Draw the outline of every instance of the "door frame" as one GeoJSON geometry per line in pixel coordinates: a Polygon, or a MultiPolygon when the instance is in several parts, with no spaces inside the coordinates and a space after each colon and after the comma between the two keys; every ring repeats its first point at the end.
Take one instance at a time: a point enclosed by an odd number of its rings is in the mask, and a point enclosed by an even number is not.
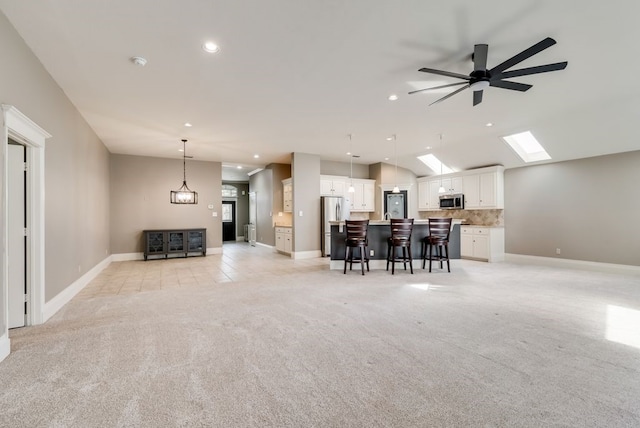
{"type": "MultiPolygon", "coordinates": [[[[8,334],[8,235],[8,182],[7,178],[8,152],[8,137],[26,146],[28,168],[26,176],[27,182],[27,256],[29,263],[27,274],[28,278],[27,287],[27,310],[26,325],[34,325],[44,323],[44,313],[45,295],[44,284],[45,262],[45,156],[44,152],[45,140],[52,136],[44,130],[13,106],[2,104],[2,111],[3,116],[1,153],[2,157],[1,170],[2,184],[0,192],[2,208],[1,212],[3,256],[0,260],[0,266],[3,300],[6,304],[3,309],[4,319],[4,331],[0,331],[0,340],[4,334],[8,334]]],[[[0,348],[0,360],[3,359],[0,348]]]]}

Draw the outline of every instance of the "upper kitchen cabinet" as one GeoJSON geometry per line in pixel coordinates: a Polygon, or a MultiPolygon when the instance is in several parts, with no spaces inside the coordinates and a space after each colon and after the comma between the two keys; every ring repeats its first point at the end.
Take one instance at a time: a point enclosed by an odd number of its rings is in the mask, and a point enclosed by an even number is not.
{"type": "Polygon", "coordinates": [[[321,175],[320,180],[320,194],[323,196],[345,196],[346,191],[345,184],[348,177],[335,176],[331,176],[321,175]]]}
{"type": "Polygon", "coordinates": [[[418,179],[418,210],[423,211],[439,210],[439,199],[441,194],[464,194],[465,202],[465,209],[504,209],[504,166],[494,166],[439,176],[425,177],[418,179]],[[445,189],[445,193],[439,193],[440,186],[445,189]]]}
{"type": "Polygon", "coordinates": [[[371,212],[375,211],[375,180],[363,179],[354,179],[349,182],[353,184],[355,191],[354,193],[347,193],[347,196],[350,200],[350,211],[355,212],[371,212]]]}
{"type": "Polygon", "coordinates": [[[463,177],[463,191],[465,198],[465,209],[504,209],[504,167],[499,166],[469,171],[463,177]]]}
{"type": "Polygon", "coordinates": [[[292,212],[292,201],[293,197],[292,186],[292,178],[287,178],[289,179],[282,180],[283,190],[283,212],[292,212]]]}

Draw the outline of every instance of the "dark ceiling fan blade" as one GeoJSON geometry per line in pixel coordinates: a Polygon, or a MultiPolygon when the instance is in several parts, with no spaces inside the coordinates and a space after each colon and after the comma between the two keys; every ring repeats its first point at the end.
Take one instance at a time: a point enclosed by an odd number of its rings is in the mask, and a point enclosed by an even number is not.
{"type": "Polygon", "coordinates": [[[431,106],[435,104],[445,100],[468,88],[470,86],[468,85],[465,86],[455,91],[429,104],[429,106],[431,106]]]}
{"type": "Polygon", "coordinates": [[[486,70],[487,57],[488,53],[488,44],[476,44],[474,48],[473,60],[474,64],[474,71],[482,71],[486,70]]]}
{"type": "Polygon", "coordinates": [[[531,85],[517,82],[513,82],[500,80],[490,80],[490,86],[495,87],[506,89],[514,90],[524,92],[531,88],[533,86],[531,85]]]}
{"type": "Polygon", "coordinates": [[[418,90],[415,90],[408,93],[408,94],[412,94],[417,93],[424,91],[438,89],[455,86],[464,85],[469,83],[467,82],[456,82],[458,83],[454,83],[440,86],[427,88],[418,90]]]}
{"type": "Polygon", "coordinates": [[[474,91],[473,94],[473,106],[475,106],[480,103],[482,102],[483,92],[484,91],[480,90],[478,91],[474,91]]]}
{"type": "Polygon", "coordinates": [[[565,69],[568,63],[569,62],[562,62],[538,66],[503,72],[497,75],[493,75],[492,78],[500,79],[516,77],[549,72],[561,70],[565,69]]]}
{"type": "Polygon", "coordinates": [[[553,39],[549,37],[541,41],[509,59],[498,65],[490,70],[491,75],[503,72],[505,70],[552,46],[557,42],[553,39]]]}
{"type": "Polygon", "coordinates": [[[428,73],[441,75],[451,77],[462,79],[467,81],[471,79],[469,76],[464,75],[457,73],[428,68],[420,68],[419,71],[428,73]]]}

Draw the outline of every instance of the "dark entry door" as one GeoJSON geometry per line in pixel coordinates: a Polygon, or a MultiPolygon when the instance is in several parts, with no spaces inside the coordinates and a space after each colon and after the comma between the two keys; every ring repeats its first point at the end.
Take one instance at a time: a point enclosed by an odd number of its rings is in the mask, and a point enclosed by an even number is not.
{"type": "Polygon", "coordinates": [[[222,215],[223,241],[236,241],[236,205],[235,201],[222,201],[222,215]]]}

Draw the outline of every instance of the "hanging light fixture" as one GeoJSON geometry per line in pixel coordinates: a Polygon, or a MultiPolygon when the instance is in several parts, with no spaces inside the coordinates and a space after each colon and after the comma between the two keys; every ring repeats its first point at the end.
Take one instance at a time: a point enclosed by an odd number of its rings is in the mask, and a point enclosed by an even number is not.
{"type": "MultiPolygon", "coordinates": [[[[440,186],[438,190],[438,193],[446,193],[446,189],[444,188],[442,179],[443,171],[443,163],[441,159],[440,160],[440,186]]],[[[439,136],[440,138],[440,147],[442,150],[442,134],[441,132],[439,136]]]]}
{"type": "Polygon", "coordinates": [[[397,147],[396,134],[392,134],[394,135],[392,137],[394,141],[394,145],[395,165],[395,185],[393,189],[392,188],[392,193],[400,193],[400,191],[399,187],[397,183],[397,175],[398,167],[397,162],[398,164],[397,151],[397,147]]]}
{"type": "Polygon", "coordinates": [[[348,189],[348,193],[355,193],[355,189],[353,185],[353,158],[354,156],[352,150],[352,136],[353,135],[349,134],[348,135],[350,142],[349,152],[350,158],[350,185],[348,189]]]}
{"type": "Polygon", "coordinates": [[[198,196],[197,192],[190,190],[187,185],[186,178],[186,139],[182,139],[183,145],[183,183],[181,187],[177,190],[170,192],[170,200],[172,204],[198,204],[198,196]]]}

